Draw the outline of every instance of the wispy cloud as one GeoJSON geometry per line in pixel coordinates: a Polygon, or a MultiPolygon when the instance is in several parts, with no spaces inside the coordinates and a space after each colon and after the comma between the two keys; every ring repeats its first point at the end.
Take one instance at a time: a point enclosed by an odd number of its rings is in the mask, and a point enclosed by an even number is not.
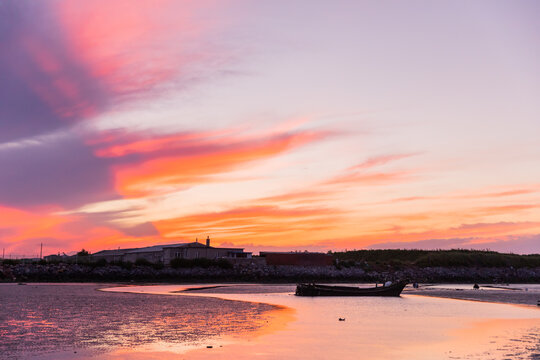
{"type": "MultiPolygon", "coordinates": [[[[225,211],[212,213],[205,213],[189,216],[159,221],[154,224],[164,237],[184,236],[191,237],[203,234],[217,234],[221,241],[231,241],[242,243],[256,239],[267,239],[274,243],[294,242],[289,236],[300,233],[316,231],[331,228],[332,224],[327,222],[341,214],[334,209],[301,207],[293,208],[285,208],[274,206],[252,206],[248,207],[236,208],[225,211]]],[[[306,243],[305,235],[300,239],[295,240],[306,243]]]]}
{"type": "Polygon", "coordinates": [[[334,185],[339,184],[366,185],[370,186],[385,185],[406,181],[411,177],[410,172],[403,172],[399,171],[397,172],[390,172],[370,173],[366,174],[352,173],[344,174],[331,179],[325,183],[334,185]]]}
{"type": "MultiPolygon", "coordinates": [[[[74,130],[74,124],[92,120],[95,116],[132,100],[152,99],[160,94],[159,86],[166,86],[170,89],[185,89],[193,83],[194,66],[199,72],[218,68],[222,62],[217,57],[229,57],[223,47],[218,53],[212,50],[211,32],[219,28],[220,18],[215,18],[202,22],[196,20],[198,10],[218,5],[213,4],[169,1],[140,1],[136,3],[125,1],[112,2],[98,0],[90,2],[46,1],[36,3],[23,1],[7,3],[0,7],[0,20],[2,27],[0,38],[0,95],[0,120],[2,127],[0,134],[0,167],[8,170],[0,172],[0,204],[31,206],[46,204],[57,204],[61,206],[78,206],[88,202],[113,199],[119,196],[114,188],[111,156],[129,154],[131,150],[118,144],[116,148],[105,149],[91,142],[92,138],[106,135],[74,130]],[[59,139],[49,134],[63,134],[59,139]]],[[[145,144],[132,146],[142,148],[145,144]]]]}
{"type": "Polygon", "coordinates": [[[512,189],[507,190],[486,192],[484,189],[475,192],[471,192],[464,194],[460,194],[456,195],[454,194],[450,194],[449,197],[471,199],[469,198],[487,199],[494,198],[494,199],[524,195],[534,194],[540,192],[540,186],[521,187],[517,187],[512,189]]]}
{"type": "Polygon", "coordinates": [[[418,153],[407,153],[403,154],[399,154],[383,155],[370,158],[361,163],[351,167],[347,170],[352,172],[370,169],[374,167],[381,166],[386,164],[392,162],[407,158],[418,155],[418,153]]]}
{"type": "Polygon", "coordinates": [[[488,250],[509,253],[532,254],[540,254],[540,235],[534,234],[532,235],[525,235],[483,238],[477,238],[473,237],[463,238],[452,238],[430,239],[415,241],[409,241],[388,243],[380,243],[368,246],[369,249],[385,249],[389,248],[410,249],[467,249],[488,250]]]}
{"type": "Polygon", "coordinates": [[[189,141],[187,143],[162,141],[157,137],[155,145],[149,145],[156,151],[148,152],[144,150],[144,155],[137,161],[123,165],[120,161],[114,168],[116,183],[116,187],[121,194],[132,196],[140,196],[155,192],[160,192],[172,186],[209,182],[217,175],[231,171],[255,162],[271,158],[301,146],[327,138],[332,134],[322,131],[296,131],[252,139],[226,138],[212,140],[210,139],[197,143],[189,141]]]}
{"type": "Polygon", "coordinates": [[[339,239],[330,239],[322,243],[326,245],[341,248],[375,247],[382,248],[399,248],[404,244],[414,244],[419,243],[423,244],[423,248],[428,248],[428,245],[434,248],[441,247],[449,247],[456,246],[465,240],[471,244],[478,244],[480,239],[493,239],[511,236],[524,236],[537,233],[540,229],[540,222],[527,221],[519,222],[509,222],[479,223],[473,223],[463,224],[454,227],[440,228],[436,228],[426,231],[412,231],[405,228],[391,228],[381,231],[376,231],[358,236],[339,239]]]}
{"type": "Polygon", "coordinates": [[[332,178],[326,181],[325,184],[332,185],[342,184],[357,185],[366,185],[370,186],[383,185],[406,181],[410,180],[413,176],[412,172],[408,170],[372,171],[371,169],[386,165],[386,164],[413,156],[418,154],[408,154],[396,154],[373,157],[361,163],[348,168],[343,173],[332,178]]]}
{"type": "Polygon", "coordinates": [[[540,207],[540,205],[534,204],[514,204],[510,205],[491,206],[479,208],[474,210],[477,214],[484,215],[492,215],[509,214],[521,212],[527,210],[534,209],[540,207]]]}

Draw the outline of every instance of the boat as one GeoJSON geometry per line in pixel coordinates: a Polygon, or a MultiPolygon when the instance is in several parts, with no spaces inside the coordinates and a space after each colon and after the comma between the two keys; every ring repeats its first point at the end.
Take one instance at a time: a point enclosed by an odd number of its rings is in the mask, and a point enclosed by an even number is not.
{"type": "Polygon", "coordinates": [[[306,283],[298,284],[297,286],[295,295],[300,296],[392,296],[396,297],[400,295],[407,283],[406,281],[401,281],[385,286],[378,286],[369,288],[365,288],[345,286],[333,286],[310,283],[306,283]]]}

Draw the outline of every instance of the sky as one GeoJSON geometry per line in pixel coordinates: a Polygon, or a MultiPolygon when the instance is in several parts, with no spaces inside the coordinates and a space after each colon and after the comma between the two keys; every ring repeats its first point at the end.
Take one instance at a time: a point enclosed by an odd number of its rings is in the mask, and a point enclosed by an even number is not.
{"type": "Polygon", "coordinates": [[[540,253],[540,26],[538,1],[278,1],[60,0],[8,0],[0,3],[0,247],[10,256],[38,254],[41,242],[44,254],[85,249],[90,251],[192,241],[210,236],[213,245],[243,247],[249,250],[302,250],[319,251],[374,248],[481,249],[519,253],[540,253]]]}

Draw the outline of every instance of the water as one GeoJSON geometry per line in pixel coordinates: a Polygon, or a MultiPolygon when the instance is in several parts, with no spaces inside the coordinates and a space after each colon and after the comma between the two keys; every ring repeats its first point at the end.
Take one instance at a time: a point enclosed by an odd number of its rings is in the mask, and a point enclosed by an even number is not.
{"type": "Polygon", "coordinates": [[[225,334],[238,333],[253,331],[262,326],[266,318],[264,314],[275,308],[266,304],[220,300],[214,298],[146,295],[142,294],[115,293],[95,291],[105,285],[79,284],[46,284],[32,285],[0,284],[0,358],[4,359],[38,357],[61,351],[67,352],[72,357],[76,357],[74,351],[88,350],[102,354],[111,350],[160,343],[174,345],[178,348],[187,348],[200,346],[211,339],[225,334]]]}
{"type": "Polygon", "coordinates": [[[398,298],[309,298],[292,296],[294,285],[234,285],[205,290],[201,292],[174,293],[187,287],[178,285],[136,286],[113,288],[98,292],[95,285],[0,285],[0,295],[3,305],[0,314],[2,320],[0,353],[15,357],[57,358],[150,359],[184,358],[195,359],[359,359],[540,359],[540,311],[533,307],[432,298],[405,294],[398,298]],[[64,330],[50,331],[56,327],[64,330]]]}

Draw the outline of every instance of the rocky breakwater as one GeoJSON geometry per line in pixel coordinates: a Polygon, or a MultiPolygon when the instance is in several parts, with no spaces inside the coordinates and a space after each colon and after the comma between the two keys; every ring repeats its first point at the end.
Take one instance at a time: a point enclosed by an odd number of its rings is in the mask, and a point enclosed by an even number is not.
{"type": "Polygon", "coordinates": [[[359,266],[342,267],[330,266],[313,267],[295,266],[271,266],[255,263],[237,264],[229,268],[209,267],[172,268],[168,267],[130,264],[97,266],[76,264],[0,264],[0,282],[23,282],[27,281],[60,282],[87,281],[100,282],[121,281],[184,282],[228,282],[243,281],[266,282],[293,282],[316,281],[339,282],[376,282],[395,279],[407,279],[418,282],[471,282],[540,283],[540,268],[484,267],[382,267],[375,269],[363,268],[359,266]]]}

